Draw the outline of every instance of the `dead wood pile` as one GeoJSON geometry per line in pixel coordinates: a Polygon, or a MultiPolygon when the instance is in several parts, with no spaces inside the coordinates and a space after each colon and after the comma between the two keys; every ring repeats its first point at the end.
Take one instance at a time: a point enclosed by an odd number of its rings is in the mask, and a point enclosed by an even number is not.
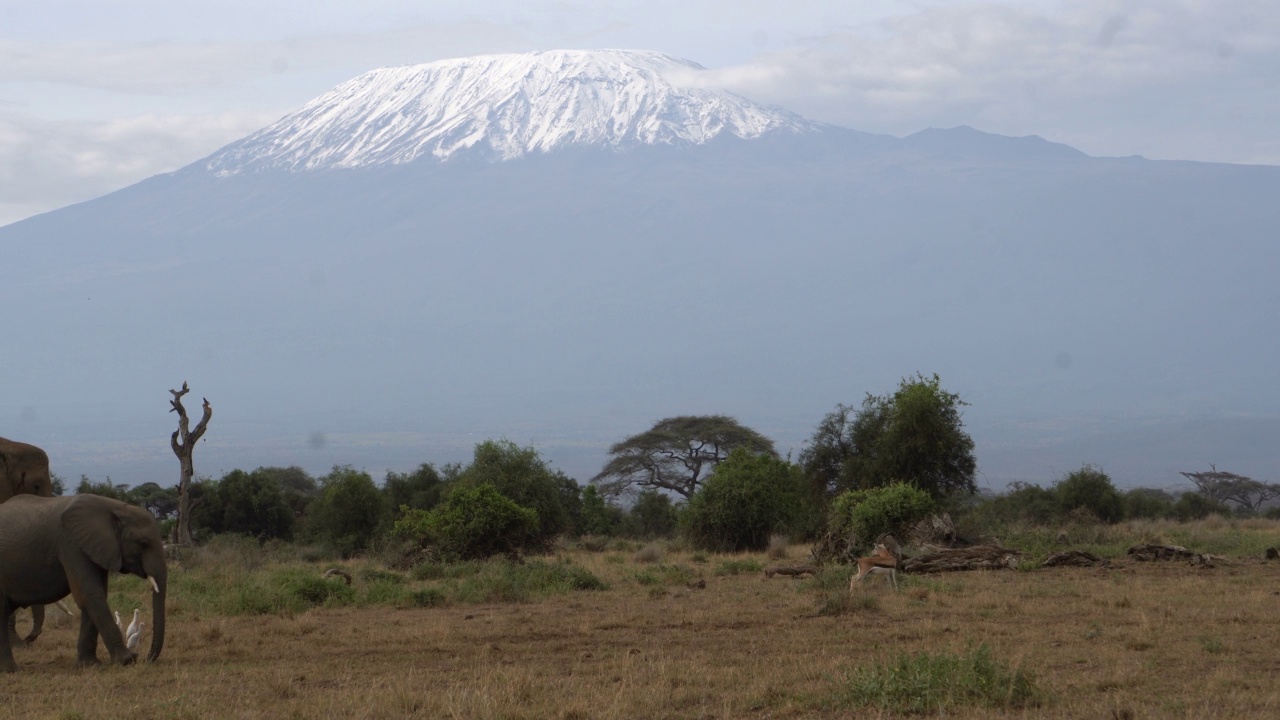
{"type": "Polygon", "coordinates": [[[1015,569],[1023,558],[1023,554],[1019,551],[992,545],[980,545],[971,547],[952,549],[943,549],[927,555],[906,559],[900,566],[904,573],[932,573],[970,570],[1015,569]]]}
{"type": "Polygon", "coordinates": [[[771,578],[775,575],[789,576],[795,578],[804,575],[815,575],[821,570],[817,566],[809,565],[802,565],[798,566],[772,566],[764,568],[763,571],[765,578],[771,578]]]}
{"type": "Polygon", "coordinates": [[[1139,561],[1170,560],[1190,560],[1197,554],[1183,546],[1149,544],[1139,544],[1130,547],[1127,551],[1128,555],[1139,561]]]}
{"type": "Polygon", "coordinates": [[[965,544],[958,538],[953,520],[948,513],[942,513],[929,516],[919,521],[906,532],[909,544],[920,545],[938,545],[946,547],[954,547],[965,544]]]}
{"type": "Polygon", "coordinates": [[[1109,561],[1106,560],[1086,551],[1073,550],[1051,553],[1040,566],[1045,567],[1096,567],[1109,565],[1109,561]]]}

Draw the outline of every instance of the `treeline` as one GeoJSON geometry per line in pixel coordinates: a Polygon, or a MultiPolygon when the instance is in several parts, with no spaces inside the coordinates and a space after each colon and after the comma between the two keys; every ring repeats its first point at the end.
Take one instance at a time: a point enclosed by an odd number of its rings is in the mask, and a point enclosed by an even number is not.
{"type": "MultiPolygon", "coordinates": [[[[499,495],[535,512],[536,528],[519,547],[545,545],[556,536],[602,535],[640,539],[670,536],[676,528],[677,508],[670,498],[655,491],[642,492],[626,509],[604,498],[593,485],[584,487],[544,461],[534,448],[522,448],[506,440],[488,440],[476,446],[471,464],[423,465],[408,473],[388,472],[379,485],[369,473],[344,465],[317,479],[299,467],[261,467],[253,471],[233,470],[218,479],[202,478],[192,484],[192,524],[197,540],[228,533],[250,536],[263,541],[274,539],[321,544],[332,552],[349,556],[398,539],[392,532],[403,519],[436,510],[447,497],[481,486],[499,489],[499,495]]],[[[177,519],[177,488],[148,483],[134,487],[82,477],[74,492],[104,495],[145,507],[158,518],[166,532],[177,519]]]]}
{"type": "MultiPolygon", "coordinates": [[[[548,464],[534,448],[492,439],[476,445],[470,464],[421,465],[410,473],[389,472],[379,485],[368,473],[343,465],[316,479],[298,467],[235,470],[218,479],[201,479],[192,486],[192,526],[197,540],[225,533],[311,543],[346,557],[382,547],[445,560],[541,552],[564,536],[649,538],[679,535],[693,547],[716,551],[762,550],[774,535],[815,542],[842,557],[885,532],[895,532],[933,513],[946,509],[974,535],[994,534],[1014,522],[1044,524],[1073,520],[1116,522],[1131,518],[1197,519],[1212,514],[1254,513],[1280,488],[1226,473],[1188,474],[1200,490],[1175,496],[1157,489],[1118,490],[1102,469],[1086,465],[1047,488],[1016,482],[1000,496],[976,493],[974,443],[963,427],[961,397],[942,388],[938,376],[905,377],[894,392],[879,396],[868,394],[860,406],[839,405],[822,419],[798,458],[780,457],[769,438],[727,416],[683,416],[668,418],[611,446],[605,467],[584,486],[548,464]]],[[[165,523],[174,521],[178,491],[149,483],[132,488],[82,479],[77,491],[108,495],[146,507],[165,523]]]]}

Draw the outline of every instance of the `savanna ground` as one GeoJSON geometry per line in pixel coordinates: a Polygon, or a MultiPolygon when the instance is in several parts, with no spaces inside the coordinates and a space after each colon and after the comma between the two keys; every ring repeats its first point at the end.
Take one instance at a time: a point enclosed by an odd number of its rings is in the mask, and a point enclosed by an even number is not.
{"type": "MultiPolygon", "coordinates": [[[[969,658],[985,645],[1008,674],[1033,680],[1034,692],[1019,706],[1005,702],[1007,687],[985,688],[988,705],[960,703],[928,714],[959,718],[1280,718],[1280,562],[1259,559],[1263,548],[1280,543],[1280,522],[1217,520],[1192,525],[1140,524],[1078,531],[1073,545],[1115,558],[1109,568],[971,572],[901,578],[895,594],[877,577],[847,600],[848,568],[834,568],[813,579],[763,578],[758,568],[778,561],[762,554],[719,555],[609,542],[601,552],[568,545],[557,557],[529,561],[535,570],[557,575],[560,589],[603,581],[605,589],[557,591],[507,562],[424,567],[398,574],[369,559],[338,563],[356,578],[351,589],[322,594],[340,580],[317,580],[331,564],[264,559],[243,548],[172,570],[169,628],[164,654],[158,664],[82,669],[75,668],[76,624],[51,607],[48,627],[35,646],[15,652],[21,671],[0,689],[0,716],[21,718],[705,718],[890,717],[907,707],[901,697],[881,707],[850,690],[871,672],[918,653],[969,658]],[[1128,542],[1159,539],[1229,556],[1213,568],[1195,568],[1181,562],[1139,563],[1122,557],[1128,542]]],[[[112,602],[127,616],[147,599],[142,580],[115,577],[112,602]]],[[[790,547],[787,562],[804,562],[807,548],[790,547]]]]}

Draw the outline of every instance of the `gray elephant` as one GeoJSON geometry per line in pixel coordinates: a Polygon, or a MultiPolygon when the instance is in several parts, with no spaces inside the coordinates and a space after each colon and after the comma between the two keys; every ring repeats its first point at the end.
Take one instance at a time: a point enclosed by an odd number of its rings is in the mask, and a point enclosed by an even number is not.
{"type": "MultiPolygon", "coordinates": [[[[145,509],[105,497],[90,495],[49,498],[21,495],[0,504],[0,611],[7,622],[17,608],[52,603],[70,594],[81,611],[77,656],[80,665],[98,665],[97,646],[100,635],[113,661],[122,665],[132,663],[137,655],[129,649],[108,605],[108,579],[112,571],[150,579],[152,590],[152,638],[148,660],[158,659],[164,642],[167,571],[162,540],[156,518],[145,509]]],[[[15,671],[16,667],[7,633],[0,633],[0,671],[15,671]]]]}
{"type": "MultiPolygon", "coordinates": [[[[0,438],[0,504],[16,495],[29,494],[47,497],[52,496],[52,480],[48,455],[43,449],[31,444],[0,438]]],[[[32,629],[23,640],[29,645],[41,634],[45,616],[45,609],[42,605],[32,606],[32,629]]],[[[11,617],[8,624],[8,633],[11,644],[19,639],[16,632],[15,619],[11,617]]]]}

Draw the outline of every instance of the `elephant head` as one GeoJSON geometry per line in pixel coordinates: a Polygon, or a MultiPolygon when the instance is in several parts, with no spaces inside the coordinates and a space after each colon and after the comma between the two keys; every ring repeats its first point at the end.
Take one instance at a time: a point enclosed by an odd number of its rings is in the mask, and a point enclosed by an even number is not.
{"type": "Polygon", "coordinates": [[[0,503],[17,494],[30,494],[48,497],[52,495],[52,481],[49,466],[49,459],[45,451],[35,445],[0,438],[0,503]]]}
{"type": "Polygon", "coordinates": [[[149,580],[152,588],[152,642],[146,659],[155,660],[159,657],[165,638],[165,601],[167,590],[167,569],[162,538],[156,518],[145,509],[112,499],[93,495],[78,495],[71,499],[62,512],[60,522],[70,542],[94,564],[108,571],[135,575],[149,580]]]}

